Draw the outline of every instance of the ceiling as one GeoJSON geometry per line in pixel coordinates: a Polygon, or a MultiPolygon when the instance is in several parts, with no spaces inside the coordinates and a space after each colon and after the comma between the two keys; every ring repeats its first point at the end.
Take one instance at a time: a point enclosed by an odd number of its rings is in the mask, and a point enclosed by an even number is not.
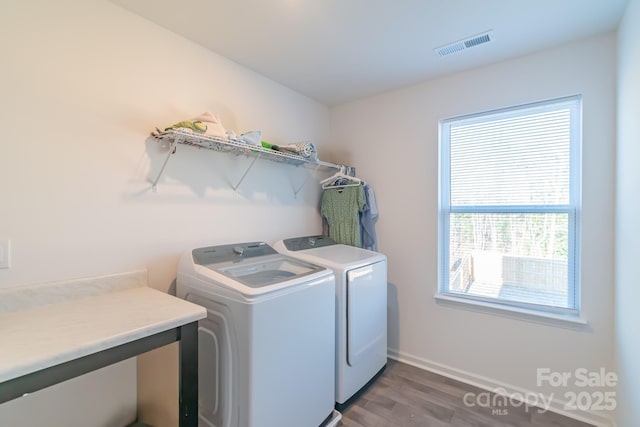
{"type": "Polygon", "coordinates": [[[122,7],[288,87],[330,106],[426,80],[441,75],[471,68],[544,49],[552,46],[616,29],[629,0],[110,0],[122,7]],[[494,41],[444,57],[438,56],[433,49],[487,31],[493,30],[494,41]]]}

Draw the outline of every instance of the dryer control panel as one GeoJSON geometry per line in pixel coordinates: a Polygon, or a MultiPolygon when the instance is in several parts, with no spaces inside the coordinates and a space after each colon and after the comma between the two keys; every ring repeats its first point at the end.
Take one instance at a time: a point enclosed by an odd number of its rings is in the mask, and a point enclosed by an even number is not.
{"type": "Polygon", "coordinates": [[[297,251],[316,248],[334,245],[337,243],[327,236],[321,235],[317,235],[315,236],[310,236],[295,238],[288,239],[282,240],[286,248],[291,251],[297,251]]]}

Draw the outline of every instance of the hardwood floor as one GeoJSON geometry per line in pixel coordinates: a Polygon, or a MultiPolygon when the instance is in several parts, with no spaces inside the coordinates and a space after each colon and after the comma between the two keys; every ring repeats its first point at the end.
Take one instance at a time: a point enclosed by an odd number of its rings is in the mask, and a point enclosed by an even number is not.
{"type": "Polygon", "coordinates": [[[487,391],[389,359],[385,372],[350,406],[342,412],[343,418],[340,425],[344,427],[587,427],[591,425],[547,411],[541,414],[536,408],[527,408],[523,406],[499,406],[500,403],[509,403],[506,399],[498,398],[496,407],[486,407],[465,405],[464,394],[475,393],[468,396],[466,402],[471,403],[476,402],[475,396],[487,391]]]}

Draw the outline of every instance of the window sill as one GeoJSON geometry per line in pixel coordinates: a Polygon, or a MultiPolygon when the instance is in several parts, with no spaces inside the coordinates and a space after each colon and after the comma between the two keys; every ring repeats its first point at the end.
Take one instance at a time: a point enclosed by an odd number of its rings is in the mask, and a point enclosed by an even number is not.
{"type": "Polygon", "coordinates": [[[541,324],[577,330],[583,330],[588,329],[588,324],[587,320],[579,316],[558,314],[538,311],[517,307],[498,304],[474,300],[447,295],[436,294],[434,297],[437,304],[454,308],[462,309],[521,320],[541,324]]]}

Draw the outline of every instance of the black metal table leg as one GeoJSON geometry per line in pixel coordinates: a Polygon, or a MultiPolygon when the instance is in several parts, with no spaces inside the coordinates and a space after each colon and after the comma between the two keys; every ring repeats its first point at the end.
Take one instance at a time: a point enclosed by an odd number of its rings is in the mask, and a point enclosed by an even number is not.
{"type": "Polygon", "coordinates": [[[179,427],[198,427],[198,321],[180,327],[179,354],[180,363],[179,380],[179,427]]]}

